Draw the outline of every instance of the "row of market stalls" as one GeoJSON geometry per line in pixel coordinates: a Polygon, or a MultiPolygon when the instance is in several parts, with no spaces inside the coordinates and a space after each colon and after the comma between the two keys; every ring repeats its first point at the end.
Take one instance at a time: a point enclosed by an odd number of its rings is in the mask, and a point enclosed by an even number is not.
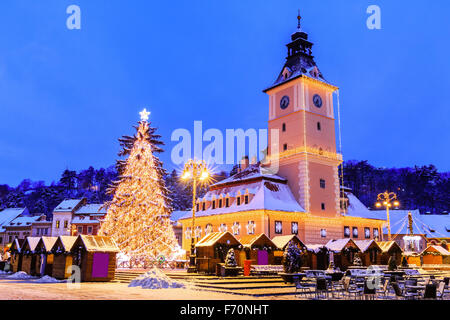
{"type": "Polygon", "coordinates": [[[75,275],[79,269],[80,281],[86,282],[93,281],[109,281],[114,279],[116,264],[116,254],[120,251],[112,238],[103,236],[80,235],[78,236],[40,237],[28,237],[21,241],[15,239],[10,248],[12,272],[22,271],[34,276],[42,276],[47,275],[59,279],[68,279],[75,271],[75,275]]]}
{"type": "Polygon", "coordinates": [[[403,251],[395,241],[378,242],[374,240],[365,240],[355,241],[349,238],[336,240],[331,240],[326,244],[304,244],[296,235],[278,236],[271,239],[264,234],[245,236],[239,239],[235,237],[229,232],[213,232],[202,238],[196,245],[197,269],[201,272],[214,273],[217,263],[223,263],[229,249],[233,248],[237,252],[236,259],[238,266],[244,267],[244,260],[251,260],[253,265],[278,265],[282,263],[283,252],[290,241],[293,241],[304,253],[304,261],[303,266],[313,269],[327,269],[331,260],[334,262],[335,267],[345,270],[352,265],[356,254],[361,258],[363,266],[387,264],[390,257],[395,259],[397,266],[401,264],[403,251]]]}

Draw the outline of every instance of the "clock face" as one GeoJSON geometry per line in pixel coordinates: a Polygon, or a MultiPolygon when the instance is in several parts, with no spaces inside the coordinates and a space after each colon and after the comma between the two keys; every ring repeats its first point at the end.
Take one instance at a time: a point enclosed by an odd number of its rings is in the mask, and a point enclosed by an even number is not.
{"type": "Polygon", "coordinates": [[[289,97],[287,96],[283,96],[281,100],[280,101],[280,108],[282,109],[286,109],[289,105],[289,97]]]}
{"type": "Polygon", "coordinates": [[[320,108],[322,105],[322,97],[321,99],[320,95],[316,94],[313,97],[313,102],[316,107],[320,108]]]}

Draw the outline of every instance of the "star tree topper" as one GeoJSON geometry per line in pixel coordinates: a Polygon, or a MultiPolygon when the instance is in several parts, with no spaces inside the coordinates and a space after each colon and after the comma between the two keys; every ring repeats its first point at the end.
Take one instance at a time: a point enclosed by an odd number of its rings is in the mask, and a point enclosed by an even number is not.
{"type": "Polygon", "coordinates": [[[147,121],[149,117],[150,113],[150,112],[147,111],[145,107],[139,114],[140,114],[141,120],[142,121],[147,121]]]}

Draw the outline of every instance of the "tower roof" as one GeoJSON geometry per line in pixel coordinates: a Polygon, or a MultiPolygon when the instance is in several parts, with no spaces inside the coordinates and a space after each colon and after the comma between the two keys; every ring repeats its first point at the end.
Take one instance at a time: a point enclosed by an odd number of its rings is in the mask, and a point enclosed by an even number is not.
{"type": "Polygon", "coordinates": [[[315,63],[312,53],[313,42],[308,41],[308,34],[302,29],[300,21],[301,17],[299,12],[298,18],[298,23],[296,31],[291,36],[291,41],[286,46],[288,50],[288,54],[286,58],[286,61],[281,71],[273,84],[264,90],[264,92],[291,80],[302,76],[306,76],[323,82],[329,84],[325,79],[315,63]]]}

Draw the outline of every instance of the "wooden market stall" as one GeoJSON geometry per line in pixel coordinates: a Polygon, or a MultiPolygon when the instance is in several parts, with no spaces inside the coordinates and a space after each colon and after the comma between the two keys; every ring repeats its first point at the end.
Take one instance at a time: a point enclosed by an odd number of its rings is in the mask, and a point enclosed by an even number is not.
{"type": "Polygon", "coordinates": [[[79,235],[73,245],[71,250],[71,254],[73,258],[73,264],[80,268],[82,282],[90,282],[109,281],[113,280],[115,276],[116,260],[116,255],[119,251],[119,249],[114,241],[111,237],[103,236],[83,235],[79,235]]]}
{"type": "Polygon", "coordinates": [[[303,267],[308,267],[313,270],[327,270],[329,263],[329,250],[325,245],[321,244],[305,244],[306,250],[306,260],[303,264],[303,267]]]}
{"type": "Polygon", "coordinates": [[[15,238],[11,244],[9,251],[10,252],[11,262],[11,271],[13,272],[17,272],[22,270],[22,260],[23,258],[21,250],[24,240],[25,239],[19,239],[15,238]]]}
{"type": "Polygon", "coordinates": [[[306,251],[306,247],[297,235],[293,234],[292,235],[276,236],[272,238],[272,242],[275,244],[276,248],[274,252],[274,264],[281,264],[284,251],[290,241],[293,241],[302,251],[306,251]]]}
{"type": "Polygon", "coordinates": [[[40,266],[40,256],[35,253],[35,249],[40,239],[39,237],[26,237],[21,249],[22,249],[22,271],[23,271],[30,275],[35,275],[39,273],[39,269],[36,270],[36,265],[39,264],[40,266]]]}
{"type": "Polygon", "coordinates": [[[239,263],[240,266],[244,266],[244,260],[252,260],[253,265],[274,265],[274,252],[277,248],[275,244],[263,233],[255,235],[250,235],[242,236],[239,240],[242,246],[239,256],[240,256],[239,263]]]}
{"type": "Polygon", "coordinates": [[[397,266],[401,264],[402,255],[403,251],[396,241],[379,241],[381,242],[377,242],[382,251],[380,259],[380,264],[387,265],[390,257],[392,256],[395,260],[397,266]]]}
{"type": "Polygon", "coordinates": [[[421,255],[423,264],[431,264],[435,265],[444,264],[450,264],[450,252],[444,248],[440,246],[436,245],[431,245],[422,251],[421,255]]]}
{"type": "Polygon", "coordinates": [[[40,261],[39,265],[40,266],[36,265],[36,270],[38,270],[38,275],[43,276],[45,275],[52,276],[53,264],[54,259],[54,255],[51,251],[58,237],[52,237],[42,236],[38,242],[35,249],[35,253],[40,256],[39,263],[40,261]]]}
{"type": "Polygon", "coordinates": [[[328,250],[330,254],[330,260],[334,261],[334,267],[342,269],[340,270],[344,271],[349,268],[348,267],[353,265],[354,258],[356,253],[360,253],[360,249],[352,239],[348,238],[343,238],[345,239],[330,240],[325,246],[328,250]]]}
{"type": "Polygon", "coordinates": [[[380,264],[382,251],[376,241],[372,239],[373,240],[354,240],[355,243],[358,247],[361,253],[360,252],[360,257],[364,266],[376,265],[380,264]]]}
{"type": "MultiPolygon", "coordinates": [[[[212,273],[216,272],[216,267],[218,263],[224,263],[227,253],[230,248],[237,249],[243,248],[241,244],[230,232],[212,232],[200,239],[195,246],[196,248],[196,258],[197,270],[200,272],[212,273]]],[[[236,255],[236,261],[239,266],[240,264],[240,259],[239,255],[236,255]]]]}
{"type": "Polygon", "coordinates": [[[68,267],[72,265],[72,259],[71,250],[74,243],[77,237],[73,236],[59,236],[55,242],[53,246],[51,251],[54,256],[53,260],[52,273],[52,277],[59,279],[66,279],[71,276],[71,272],[68,267]]]}

